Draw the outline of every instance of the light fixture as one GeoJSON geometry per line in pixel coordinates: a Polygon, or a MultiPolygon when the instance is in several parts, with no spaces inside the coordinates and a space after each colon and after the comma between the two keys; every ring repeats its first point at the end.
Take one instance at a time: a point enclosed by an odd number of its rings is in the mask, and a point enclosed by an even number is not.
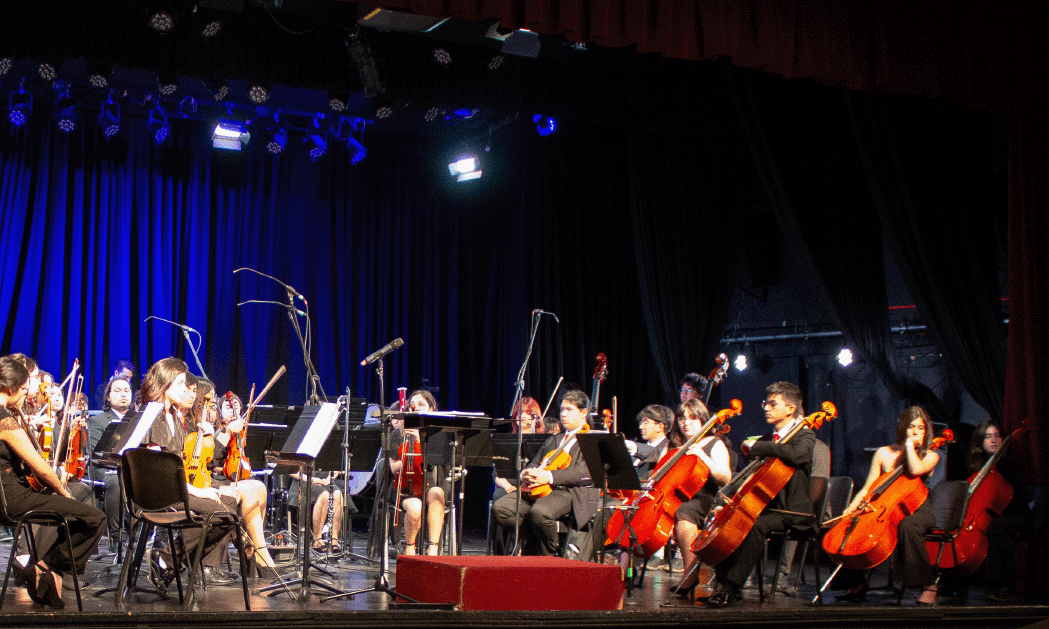
{"type": "Polygon", "coordinates": [[[483,173],[478,158],[474,155],[462,155],[448,165],[450,174],[455,177],[457,182],[461,182],[480,178],[483,173]]]}
{"type": "Polygon", "coordinates": [[[57,127],[62,131],[66,133],[70,133],[75,130],[78,120],[78,115],[76,110],[72,105],[59,108],[57,116],[57,127]]]}
{"type": "Polygon", "coordinates": [[[440,65],[445,66],[450,65],[452,58],[450,53],[446,50],[442,48],[435,48],[432,56],[434,61],[440,65]]]}
{"type": "Polygon", "coordinates": [[[424,117],[425,122],[429,123],[435,121],[439,118],[445,116],[446,110],[443,106],[439,105],[435,105],[425,112],[424,117]]]}
{"type": "Polygon", "coordinates": [[[287,141],[287,132],[283,129],[277,129],[273,134],[270,140],[267,144],[267,151],[275,155],[280,154],[284,151],[287,141]]]}
{"type": "Polygon", "coordinates": [[[261,84],[254,84],[249,88],[248,93],[249,100],[250,100],[255,104],[263,104],[268,101],[270,94],[269,90],[261,84]]]}
{"type": "Polygon", "coordinates": [[[26,124],[32,112],[32,108],[33,94],[24,90],[24,79],[18,90],[11,92],[9,99],[9,120],[14,127],[19,128],[26,124]]]}
{"type": "Polygon", "coordinates": [[[168,33],[174,29],[175,25],[175,20],[172,14],[163,10],[158,10],[151,14],[149,21],[149,26],[156,32],[162,34],[168,33]]]}
{"type": "Polygon", "coordinates": [[[5,76],[9,73],[13,66],[13,59],[10,57],[4,57],[0,59],[0,76],[5,76]]]}
{"type": "Polygon", "coordinates": [[[394,112],[392,106],[386,105],[382,105],[376,109],[376,119],[388,119],[392,118],[394,112]]]}
{"type": "Polygon", "coordinates": [[[226,120],[221,120],[216,125],[213,132],[213,148],[239,151],[242,147],[250,141],[250,134],[244,124],[239,122],[226,120]]]}
{"type": "Polygon", "coordinates": [[[490,71],[494,71],[498,69],[505,63],[506,57],[505,55],[500,54],[491,58],[487,66],[490,71]]]}
{"type": "Polygon", "coordinates": [[[167,116],[163,109],[158,105],[150,109],[149,118],[149,131],[151,136],[156,144],[162,144],[170,134],[170,125],[168,122],[167,116]]]}
{"type": "Polygon", "coordinates": [[[56,68],[53,64],[45,61],[38,64],[37,69],[38,76],[43,80],[47,82],[53,81],[57,76],[56,68]]]}
{"type": "Polygon", "coordinates": [[[356,165],[366,158],[367,150],[360,142],[351,136],[352,137],[347,138],[347,148],[352,155],[351,160],[351,164],[356,165]]]}
{"type": "Polygon", "coordinates": [[[114,138],[121,130],[120,118],[120,109],[119,104],[114,103],[111,92],[107,100],[104,104],[103,102],[98,118],[99,125],[103,130],[104,135],[107,140],[114,138]]]}
{"type": "Polygon", "coordinates": [[[554,118],[537,114],[533,118],[538,134],[543,137],[553,134],[557,129],[557,122],[554,118]]]}
{"type": "Polygon", "coordinates": [[[843,348],[837,355],[837,359],[839,363],[843,366],[847,366],[853,362],[853,356],[851,350],[847,348],[843,348]]]}
{"type": "Polygon", "coordinates": [[[743,353],[738,354],[733,363],[738,372],[742,372],[747,369],[747,358],[743,353]]]}
{"type": "Polygon", "coordinates": [[[213,101],[220,102],[227,100],[229,96],[230,90],[228,83],[223,80],[212,93],[213,101]]]}
{"type": "Polygon", "coordinates": [[[212,20],[205,25],[201,30],[201,36],[205,38],[211,38],[216,36],[221,32],[223,25],[222,20],[212,20]]]}
{"type": "Polygon", "coordinates": [[[307,135],[307,141],[312,145],[309,151],[309,158],[315,162],[323,158],[326,154],[326,141],[323,135],[317,132],[312,132],[307,135]]]}

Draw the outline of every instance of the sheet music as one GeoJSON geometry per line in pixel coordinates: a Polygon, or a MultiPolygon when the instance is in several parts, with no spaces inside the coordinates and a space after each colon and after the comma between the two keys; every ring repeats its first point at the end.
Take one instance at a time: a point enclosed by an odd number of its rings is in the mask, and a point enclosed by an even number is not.
{"type": "Polygon", "coordinates": [[[306,455],[316,458],[319,454],[322,447],[338,418],[338,405],[334,403],[323,403],[296,451],[297,454],[306,455]]]}
{"type": "Polygon", "coordinates": [[[151,402],[146,405],[141,418],[138,422],[132,434],[124,446],[118,453],[122,455],[126,449],[140,447],[144,437],[153,424],[156,419],[163,410],[163,404],[156,402],[151,402]]]}

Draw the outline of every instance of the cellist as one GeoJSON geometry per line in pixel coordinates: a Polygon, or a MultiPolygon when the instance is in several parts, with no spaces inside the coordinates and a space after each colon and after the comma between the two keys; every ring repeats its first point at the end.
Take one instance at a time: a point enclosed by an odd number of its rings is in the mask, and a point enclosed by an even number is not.
{"type": "Polygon", "coordinates": [[[752,528],[737,548],[714,568],[719,582],[719,587],[707,601],[710,606],[723,607],[742,599],[741,587],[760,560],[769,533],[808,524],[809,516],[791,514],[807,514],[811,513],[810,479],[813,451],[816,440],[815,433],[807,428],[803,428],[787,441],[779,444],[780,439],[789,434],[804,414],[800,387],[792,383],[780,381],[767,386],[763,406],[766,421],[774,431],[757,439],[747,439],[740,444],[744,456],[778,458],[795,470],[787,484],[769,503],[757,518],[752,528]]]}
{"type": "MultiPolygon", "coordinates": [[[[719,436],[709,434],[691,446],[689,453],[695,455],[707,466],[709,473],[706,484],[689,500],[681,504],[675,515],[674,536],[682,556],[683,566],[682,579],[671,590],[681,596],[689,596],[698,581],[698,570],[692,569],[698,557],[692,550],[692,546],[707,515],[713,505],[718,490],[730,481],[732,473],[730,453],[724,442],[719,436]]],[[[699,399],[689,397],[678,407],[669,436],[672,445],[677,448],[698,432],[710,417],[709,411],[699,399]]]]}
{"type": "MultiPolygon", "coordinates": [[[[902,463],[906,476],[928,479],[939,460],[939,455],[928,448],[932,442],[933,428],[927,411],[919,406],[909,406],[900,414],[897,424],[895,444],[879,447],[873,458],[866,482],[843,513],[847,515],[857,510],[881,476],[892,471],[902,463]]],[[[927,500],[912,513],[901,520],[898,526],[898,541],[895,551],[902,560],[904,587],[919,587],[923,590],[915,605],[931,605],[935,603],[937,594],[936,580],[925,545],[925,533],[935,526],[935,513],[927,500]]],[[[835,579],[836,587],[851,586],[836,599],[851,602],[864,601],[866,589],[861,570],[841,570],[835,579]]]]}

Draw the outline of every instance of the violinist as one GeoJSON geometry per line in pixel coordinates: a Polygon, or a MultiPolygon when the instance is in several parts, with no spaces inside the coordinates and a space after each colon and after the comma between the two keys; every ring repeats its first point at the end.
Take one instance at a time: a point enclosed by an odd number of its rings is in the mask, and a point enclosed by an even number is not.
{"type": "Polygon", "coordinates": [[[84,572],[88,558],[97,551],[97,543],[106,527],[104,514],[99,510],[75,500],[47,463],[43,460],[30,436],[20,410],[29,391],[29,372],[21,361],[11,356],[0,358],[0,478],[8,518],[15,519],[33,509],[57,511],[68,516],[74,557],[65,556],[66,542],[58,527],[33,527],[38,561],[36,565],[26,565],[26,560],[16,567],[16,582],[25,586],[32,601],[60,609],[64,607],[62,596],[62,571],[75,569],[79,575],[84,572]],[[40,493],[32,490],[26,478],[31,473],[53,493],[40,493]]]}
{"type": "MultiPolygon", "coordinates": [[[[994,468],[1013,489],[1012,499],[998,518],[994,518],[987,527],[988,544],[985,571],[986,598],[995,602],[1011,602],[1016,598],[1012,588],[1014,582],[1013,545],[1019,535],[1033,531],[1037,525],[1029,507],[1032,491],[1025,485],[1022,467],[1017,457],[1007,450],[998,461],[994,468]]],[[[1003,442],[1003,435],[998,425],[991,421],[985,421],[977,426],[973,433],[967,460],[969,472],[978,473],[987,461],[1001,449],[1003,442]]]]}
{"type": "MultiPolygon", "coordinates": [[[[140,396],[143,404],[159,401],[165,409],[156,419],[143,438],[143,446],[183,455],[187,431],[183,417],[194,404],[195,396],[188,384],[190,376],[186,362],[174,357],[167,357],[152,365],[142,381],[140,396]]],[[[182,531],[184,547],[190,557],[203,544],[205,568],[218,568],[222,551],[227,545],[234,527],[223,524],[215,524],[204,539],[201,529],[192,528],[182,531]]],[[[238,502],[236,493],[228,489],[199,488],[187,482],[190,509],[196,513],[207,514],[236,511],[238,502]]],[[[154,548],[150,554],[149,581],[160,591],[165,591],[175,577],[175,566],[169,549],[154,548]]],[[[191,380],[196,387],[196,377],[191,380]]]]}
{"type": "MultiPolygon", "coordinates": [[[[204,427],[204,432],[213,431],[213,452],[211,486],[222,492],[228,492],[237,498],[241,514],[250,544],[246,552],[260,576],[272,579],[277,577],[274,561],[268,552],[265,539],[264,522],[268,494],[265,484],[255,479],[244,479],[233,482],[221,473],[228,453],[228,446],[233,435],[242,431],[244,419],[235,414],[219,419],[219,412],[214,402],[214,384],[208,379],[198,378],[196,393],[192,407],[186,416],[187,433],[196,431],[200,427],[204,427]]],[[[220,584],[233,581],[211,571],[211,580],[220,584]]]]}
{"type": "MultiPolygon", "coordinates": [[[[54,382],[51,373],[36,368],[37,390],[31,401],[27,402],[27,407],[36,410],[29,420],[30,429],[35,429],[36,439],[41,448],[45,447],[45,432],[50,442],[49,449],[42,453],[48,464],[52,466],[73,497],[82,503],[94,506],[94,494],[91,488],[78,480],[68,478],[62,462],[67,458],[67,443],[70,432],[85,426],[86,422],[73,405],[69,408],[70,420],[62,435],[62,441],[58,442],[58,428],[63,424],[66,411],[63,391],[54,382]]],[[[80,456],[77,452],[72,456],[80,456]]]]}
{"type": "MultiPolygon", "coordinates": [[[[927,411],[919,406],[909,406],[900,414],[896,429],[896,440],[893,445],[879,447],[873,458],[866,482],[843,513],[849,515],[858,509],[879,478],[902,464],[906,475],[912,478],[928,479],[939,460],[939,455],[929,448],[933,437],[933,428],[927,411]]],[[[903,566],[903,586],[921,588],[921,594],[915,605],[923,606],[934,605],[937,595],[936,579],[929,558],[924,537],[927,531],[935,526],[935,514],[927,499],[912,513],[901,520],[898,526],[898,541],[895,551],[903,566]]],[[[835,579],[837,587],[849,586],[845,593],[836,599],[849,602],[862,602],[865,598],[866,587],[860,570],[841,570],[835,579]]]]}
{"type": "Polygon", "coordinates": [[[760,560],[769,533],[809,524],[809,515],[790,515],[811,513],[810,483],[811,467],[816,436],[812,430],[804,427],[786,442],[778,442],[789,433],[803,416],[801,389],[796,384],[780,381],[767,386],[763,406],[766,422],[774,431],[756,439],[742,441],[741,448],[743,455],[757,458],[776,457],[795,470],[789,481],[758,516],[752,528],[739,546],[714,568],[720,585],[707,602],[710,606],[723,607],[742,599],[741,587],[760,560]]]}
{"type": "MultiPolygon", "coordinates": [[[[446,491],[445,485],[431,483],[427,497],[427,538],[426,555],[437,555],[444,522],[444,510],[446,491]]],[[[411,495],[404,495],[402,490],[401,507],[405,513],[404,527],[405,535],[405,555],[416,555],[416,540],[422,527],[422,499],[411,495]]],[[[400,451],[402,445],[408,440],[418,441],[419,437],[418,431],[414,429],[404,430],[403,420],[394,419],[392,421],[390,470],[394,478],[393,487],[397,486],[397,478],[405,466],[413,463],[407,456],[402,460],[400,451]]],[[[434,412],[438,411],[436,400],[429,390],[416,390],[409,397],[408,406],[409,412],[434,412]]],[[[439,478],[443,478],[445,474],[438,473],[439,478]]]]}
{"type": "Polygon", "coordinates": [[[493,504],[492,515],[501,527],[511,530],[521,524],[520,535],[525,541],[523,555],[554,555],[559,547],[557,521],[571,512],[580,526],[588,522],[597,510],[596,490],[587,487],[592,482],[574,435],[587,427],[589,397],[581,391],[565,392],[560,405],[561,424],[566,434],[551,434],[529,466],[521,472],[520,511],[518,511],[518,492],[508,493],[493,504]],[[542,465],[545,458],[562,447],[571,459],[564,469],[546,469],[542,465]],[[540,486],[550,487],[549,494],[536,498],[532,492],[540,486]]]}

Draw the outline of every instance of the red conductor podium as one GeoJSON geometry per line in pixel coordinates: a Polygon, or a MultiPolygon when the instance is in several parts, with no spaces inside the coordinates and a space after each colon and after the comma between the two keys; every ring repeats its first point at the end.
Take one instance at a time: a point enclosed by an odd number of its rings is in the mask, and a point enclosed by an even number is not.
{"type": "Polygon", "coordinates": [[[440,604],[452,603],[460,610],[615,610],[623,608],[624,584],[619,565],[607,565],[549,557],[457,556],[401,556],[397,558],[396,591],[423,603],[440,604]]]}

